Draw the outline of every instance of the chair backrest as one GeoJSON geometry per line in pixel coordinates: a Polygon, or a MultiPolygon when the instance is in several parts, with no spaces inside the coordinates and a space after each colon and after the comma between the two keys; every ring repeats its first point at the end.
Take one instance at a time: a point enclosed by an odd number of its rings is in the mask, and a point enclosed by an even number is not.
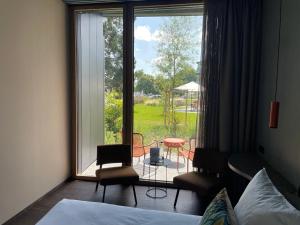
{"type": "Polygon", "coordinates": [[[190,138],[189,142],[190,148],[191,151],[194,152],[196,147],[196,139],[194,138],[190,138]]]}
{"type": "Polygon", "coordinates": [[[142,146],[144,145],[143,140],[143,135],[140,133],[133,133],[133,146],[142,146]]]}
{"type": "Polygon", "coordinates": [[[132,158],[131,155],[131,146],[129,145],[120,144],[117,144],[113,145],[105,145],[97,146],[97,165],[98,165],[102,166],[103,164],[112,163],[121,163],[124,165],[131,165],[132,158]]]}
{"type": "Polygon", "coordinates": [[[196,148],[195,150],[195,154],[193,160],[193,167],[197,167],[199,171],[201,171],[205,173],[214,174],[222,174],[226,172],[228,168],[228,154],[224,152],[217,152],[217,151],[200,148],[196,148]]]}

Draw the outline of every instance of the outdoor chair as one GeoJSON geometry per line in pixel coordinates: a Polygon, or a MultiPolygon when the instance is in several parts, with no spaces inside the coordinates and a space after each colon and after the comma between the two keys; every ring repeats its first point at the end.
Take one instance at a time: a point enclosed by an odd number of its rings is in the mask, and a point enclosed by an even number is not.
{"type": "Polygon", "coordinates": [[[177,187],[177,191],[174,203],[174,207],[176,207],[180,189],[186,189],[191,190],[196,192],[205,199],[208,199],[214,196],[219,190],[225,186],[226,176],[228,172],[227,160],[228,158],[227,153],[212,151],[214,150],[207,150],[199,148],[196,148],[193,160],[193,167],[197,167],[197,171],[190,172],[177,176],[173,178],[173,182],[177,187]]]}
{"type": "MultiPolygon", "coordinates": [[[[133,157],[139,158],[138,159],[140,163],[140,156],[141,158],[143,155],[144,161],[146,156],[150,151],[150,147],[155,145],[156,148],[158,145],[156,141],[152,142],[151,144],[145,145],[144,144],[144,136],[140,133],[133,133],[133,157]]],[[[145,168],[145,164],[143,162],[143,176],[144,174],[145,168]]]]}
{"type": "Polygon", "coordinates": [[[119,145],[109,145],[97,146],[97,165],[100,165],[100,169],[96,170],[96,174],[97,182],[95,191],[97,191],[99,184],[104,186],[103,196],[102,200],[104,203],[106,187],[108,185],[122,184],[127,185],[132,185],[135,200],[135,204],[137,204],[136,194],[134,185],[138,182],[139,176],[136,172],[131,165],[132,161],[131,152],[131,146],[129,145],[117,144],[119,145]],[[122,163],[122,166],[116,167],[106,168],[102,168],[102,164],[107,164],[109,163],[122,163]]]}
{"type": "Polygon", "coordinates": [[[190,138],[189,141],[189,149],[186,149],[183,145],[181,149],[179,149],[179,154],[185,158],[183,159],[187,159],[187,172],[189,172],[189,160],[192,161],[193,161],[195,149],[196,147],[196,139],[194,138],[190,138]]]}

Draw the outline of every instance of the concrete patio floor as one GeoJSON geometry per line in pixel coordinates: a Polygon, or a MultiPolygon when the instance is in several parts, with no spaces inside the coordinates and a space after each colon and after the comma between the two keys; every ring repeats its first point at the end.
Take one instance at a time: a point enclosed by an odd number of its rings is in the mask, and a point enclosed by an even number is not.
{"type": "MultiPolygon", "coordinates": [[[[167,167],[163,166],[150,166],[146,162],[144,165],[144,158],[140,156],[140,160],[137,158],[133,158],[133,166],[136,171],[139,175],[141,180],[142,179],[149,180],[149,178],[152,182],[155,178],[155,169],[156,171],[156,180],[161,181],[173,181],[173,177],[187,172],[187,161],[189,164],[189,171],[192,171],[192,163],[191,161],[186,159],[182,156],[179,157],[179,161],[178,168],[177,170],[177,153],[173,151],[170,160],[168,160],[168,165],[167,167]],[[143,171],[143,166],[144,168],[144,174],[143,171]]],[[[81,175],[84,176],[95,176],[95,172],[99,167],[100,166],[96,166],[96,162],[95,162],[89,166],[81,175]]],[[[120,164],[107,164],[102,166],[105,168],[115,166],[120,166],[120,164]]],[[[146,160],[150,157],[150,153],[146,155],[146,160]]]]}

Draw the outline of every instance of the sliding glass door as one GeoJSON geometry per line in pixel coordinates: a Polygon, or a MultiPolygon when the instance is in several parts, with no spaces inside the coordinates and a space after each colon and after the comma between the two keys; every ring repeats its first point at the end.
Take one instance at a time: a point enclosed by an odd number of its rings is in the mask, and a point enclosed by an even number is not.
{"type": "MultiPolygon", "coordinates": [[[[99,168],[96,164],[97,145],[132,143],[133,167],[139,174],[141,179],[152,180],[157,172],[157,180],[172,181],[173,176],[186,171],[190,159],[178,154],[178,149],[168,149],[163,140],[169,137],[182,139],[184,147],[189,150],[193,147],[190,141],[195,137],[196,129],[196,114],[198,110],[199,83],[201,34],[203,9],[201,4],[192,1],[188,4],[174,4],[170,3],[163,5],[155,3],[140,2],[117,4],[82,5],[71,8],[74,21],[74,87],[75,114],[73,123],[76,130],[73,137],[74,141],[73,174],[83,177],[95,177],[95,171],[99,168]],[[156,170],[148,169],[145,163],[150,158],[149,149],[155,146],[159,146],[165,150],[164,155],[168,153],[170,162],[167,177],[163,167],[156,170]]],[[[109,163],[106,167],[116,166],[109,163]]]]}
{"type": "Polygon", "coordinates": [[[153,180],[154,179],[162,181],[173,181],[173,177],[178,175],[187,171],[189,163],[191,168],[191,159],[189,152],[195,147],[196,127],[198,108],[199,103],[198,99],[200,88],[199,80],[200,68],[200,60],[202,25],[202,6],[198,4],[189,4],[185,5],[145,6],[135,7],[134,13],[135,17],[134,26],[134,54],[135,58],[134,85],[134,136],[143,138],[144,155],[138,154],[140,150],[138,141],[134,138],[133,141],[133,153],[137,152],[134,161],[134,166],[140,174],[141,178],[153,180]],[[155,169],[142,171],[144,158],[147,163],[150,156],[148,148],[158,146],[162,149],[161,153],[168,162],[168,170],[162,166],[155,169]]]}
{"type": "Polygon", "coordinates": [[[76,69],[77,93],[77,173],[81,175],[94,176],[96,167],[95,162],[97,145],[112,144],[122,143],[122,137],[121,132],[122,128],[123,108],[123,21],[122,8],[115,9],[96,10],[90,11],[77,11],[75,15],[76,21],[76,69]]]}

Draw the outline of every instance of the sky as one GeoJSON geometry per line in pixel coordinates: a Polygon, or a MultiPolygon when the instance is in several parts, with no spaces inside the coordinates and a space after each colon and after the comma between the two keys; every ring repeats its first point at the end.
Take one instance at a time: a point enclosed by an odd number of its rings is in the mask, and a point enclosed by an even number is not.
{"type": "MultiPolygon", "coordinates": [[[[146,74],[154,75],[157,71],[155,66],[155,62],[158,58],[156,48],[158,41],[158,36],[160,27],[164,21],[164,17],[136,17],[134,28],[134,52],[136,63],[135,70],[143,69],[146,74]]],[[[202,26],[202,17],[199,17],[199,25],[202,26]]],[[[196,68],[196,62],[193,62],[193,63],[196,68]]],[[[199,37],[201,34],[199,31],[199,37]]],[[[199,45],[199,49],[200,47],[202,45],[199,45]]],[[[200,55],[199,58],[200,60],[200,55]]]]}

